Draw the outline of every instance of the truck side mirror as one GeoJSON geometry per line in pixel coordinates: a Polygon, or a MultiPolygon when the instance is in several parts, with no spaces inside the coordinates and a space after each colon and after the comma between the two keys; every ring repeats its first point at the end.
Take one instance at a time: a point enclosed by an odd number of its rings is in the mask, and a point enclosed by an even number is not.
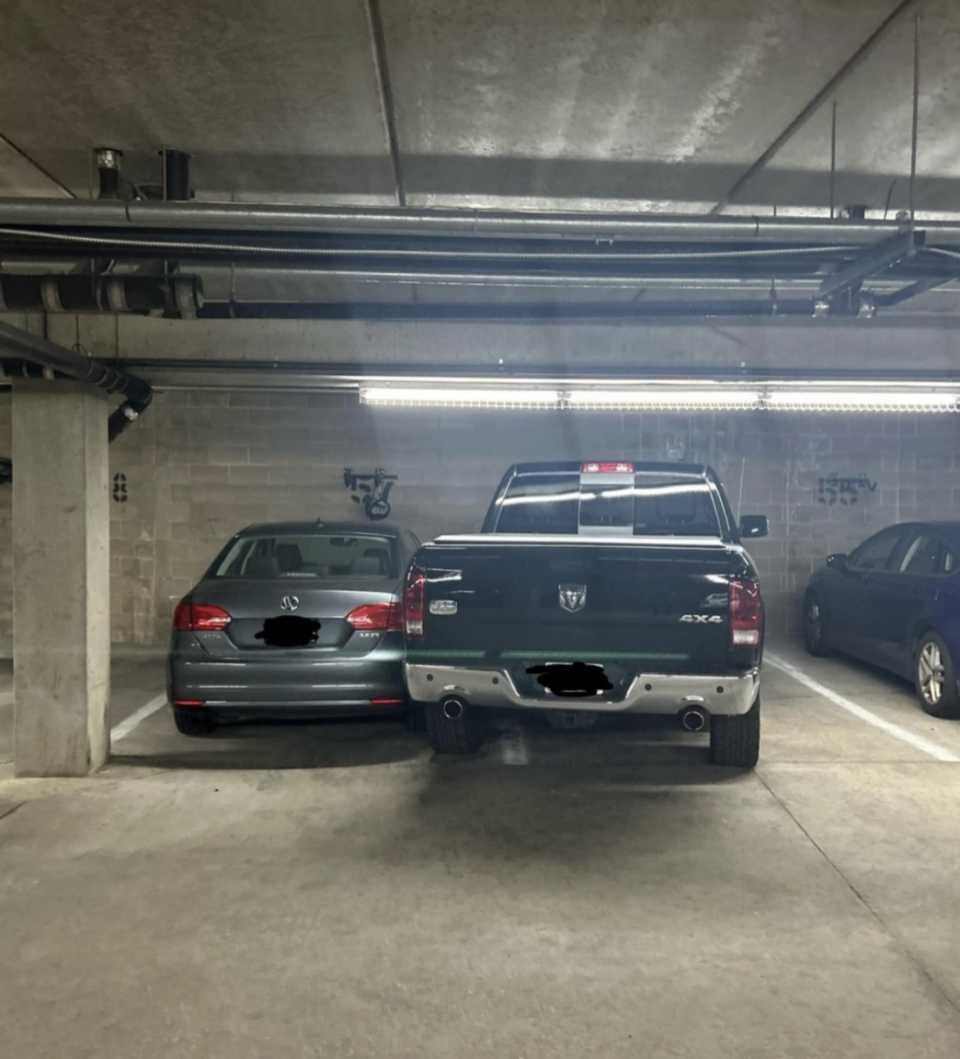
{"type": "Polygon", "coordinates": [[[832,554],[827,557],[826,564],[839,570],[845,570],[847,565],[847,555],[840,553],[838,554],[832,554]]]}
{"type": "Polygon", "coordinates": [[[740,537],[745,539],[750,538],[759,538],[767,536],[769,532],[769,528],[768,517],[761,515],[748,515],[741,518],[739,533],[740,537]]]}

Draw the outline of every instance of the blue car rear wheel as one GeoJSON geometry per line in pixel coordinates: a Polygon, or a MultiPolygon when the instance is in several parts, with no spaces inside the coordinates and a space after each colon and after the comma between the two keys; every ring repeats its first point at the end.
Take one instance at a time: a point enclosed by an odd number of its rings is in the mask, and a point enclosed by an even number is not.
{"type": "Polygon", "coordinates": [[[946,644],[938,634],[928,631],[919,639],[915,657],[915,681],[917,693],[925,712],[939,718],[960,718],[960,697],[957,686],[957,678],[952,658],[946,644]]]}

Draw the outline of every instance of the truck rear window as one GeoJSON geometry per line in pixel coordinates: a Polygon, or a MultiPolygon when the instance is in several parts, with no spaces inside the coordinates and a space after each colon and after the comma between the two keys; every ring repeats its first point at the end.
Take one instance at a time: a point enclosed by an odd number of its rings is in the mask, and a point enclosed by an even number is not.
{"type": "Polygon", "coordinates": [[[570,534],[619,531],[626,535],[645,536],[721,536],[721,530],[713,492],[704,479],[640,472],[634,476],[632,484],[590,484],[589,479],[576,474],[542,474],[517,476],[511,483],[501,503],[496,533],[570,534]]]}

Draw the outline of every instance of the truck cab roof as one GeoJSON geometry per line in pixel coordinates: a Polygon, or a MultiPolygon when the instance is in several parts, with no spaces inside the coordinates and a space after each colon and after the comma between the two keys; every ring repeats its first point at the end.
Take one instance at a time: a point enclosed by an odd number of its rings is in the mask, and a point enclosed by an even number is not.
{"type": "MultiPolygon", "coordinates": [[[[635,471],[671,474],[701,478],[716,478],[715,472],[706,464],[679,462],[628,460],[610,461],[631,463],[635,471]]],[[[530,474],[557,473],[580,474],[585,462],[596,461],[571,461],[526,462],[514,464],[507,471],[505,477],[509,477],[530,474]]]]}

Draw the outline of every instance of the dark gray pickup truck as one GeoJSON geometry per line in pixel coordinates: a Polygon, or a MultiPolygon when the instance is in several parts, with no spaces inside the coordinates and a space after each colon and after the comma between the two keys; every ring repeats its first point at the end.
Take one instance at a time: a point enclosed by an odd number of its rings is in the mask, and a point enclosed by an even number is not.
{"type": "Polygon", "coordinates": [[[701,464],[607,462],[519,464],[511,467],[501,482],[479,535],[441,537],[417,550],[405,584],[406,682],[411,699],[424,705],[431,744],[436,752],[471,752],[481,746],[490,709],[546,711],[554,723],[576,728],[610,712],[671,715],[693,732],[709,726],[711,758],[715,764],[753,768],[759,756],[760,676],[764,623],[757,571],[740,538],[766,535],[765,517],[746,516],[738,526],[715,473],[701,464]]]}

